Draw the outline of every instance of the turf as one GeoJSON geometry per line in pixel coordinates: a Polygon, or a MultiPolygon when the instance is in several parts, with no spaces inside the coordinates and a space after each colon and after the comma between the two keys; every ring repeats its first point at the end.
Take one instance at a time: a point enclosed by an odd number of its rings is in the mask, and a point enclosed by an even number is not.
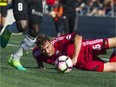
{"type": "MultiPolygon", "coordinates": [[[[9,45],[4,49],[0,48],[0,87],[116,87],[116,73],[110,73],[104,72],[106,73],[100,72],[85,71],[74,69],[69,73],[65,74],[61,74],[57,72],[54,68],[55,67],[47,64],[44,64],[47,69],[43,70],[41,69],[37,69],[36,66],[36,61],[33,59],[31,53],[32,55],[31,50],[29,50],[27,55],[26,52],[21,60],[22,65],[23,65],[29,70],[25,71],[19,71],[12,67],[7,64],[10,54],[14,53],[18,47],[17,45],[19,44],[23,37],[21,36],[23,35],[12,35],[11,39],[10,40],[9,45]],[[13,46],[10,44],[14,44],[13,46]]],[[[105,56],[101,55],[101,57],[109,58],[110,54],[111,54],[112,50],[109,50],[108,53],[109,54],[105,56]]]]}

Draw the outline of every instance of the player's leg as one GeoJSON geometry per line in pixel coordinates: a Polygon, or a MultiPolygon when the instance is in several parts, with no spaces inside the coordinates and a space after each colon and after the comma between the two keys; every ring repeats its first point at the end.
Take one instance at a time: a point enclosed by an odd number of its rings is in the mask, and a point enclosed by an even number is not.
{"type": "Polygon", "coordinates": [[[104,63],[104,70],[102,71],[107,72],[116,72],[116,62],[106,62],[108,63],[104,63]]]}
{"type": "Polygon", "coordinates": [[[63,32],[64,30],[63,34],[68,34],[69,32],[69,18],[67,16],[63,15],[62,17],[63,25],[63,32]]]}
{"type": "Polygon", "coordinates": [[[61,34],[59,28],[60,17],[59,20],[57,17],[58,20],[53,19],[54,22],[57,35],[58,36],[62,35],[61,34]]]}
{"type": "Polygon", "coordinates": [[[87,70],[101,72],[116,72],[116,62],[109,62],[105,63],[104,61],[97,57],[95,58],[91,61],[86,64],[85,69],[87,70]]]}
{"type": "MultiPolygon", "coordinates": [[[[27,30],[28,28],[28,13],[27,9],[28,5],[27,7],[27,2],[26,2],[23,0],[13,0],[12,3],[13,7],[13,11],[16,22],[16,23],[13,24],[9,27],[8,28],[10,32],[13,32],[13,27],[15,27],[15,32],[19,31],[17,32],[23,32],[27,30]]],[[[8,63],[16,68],[16,69],[21,70],[27,70],[21,65],[20,60],[21,56],[23,56],[24,49],[22,45],[21,44],[20,46],[16,52],[12,55],[11,56],[9,60],[8,59],[8,63]]],[[[27,40],[27,39],[25,36],[26,40],[27,40]]],[[[20,43],[22,44],[24,42],[20,43]]]]}
{"type": "Polygon", "coordinates": [[[28,33],[25,37],[20,45],[20,46],[17,51],[13,54],[12,58],[14,62],[13,63],[14,66],[19,70],[27,70],[20,64],[20,60],[23,55],[24,51],[27,51],[34,43],[36,39],[37,34],[38,36],[40,26],[39,23],[43,21],[42,20],[43,14],[41,8],[42,10],[42,5],[41,7],[42,4],[43,3],[39,2],[41,0],[38,0],[38,2],[34,2],[38,5],[37,6],[33,5],[35,6],[31,5],[30,4],[31,8],[29,8],[30,13],[29,11],[30,14],[28,14],[29,16],[28,15],[29,20],[28,18],[29,22],[28,27],[28,33]],[[37,12],[35,12],[39,10],[39,8],[41,13],[37,12]],[[41,15],[36,14],[38,13],[41,15]],[[37,4],[40,3],[40,5],[37,4]],[[38,7],[39,5],[40,7],[38,7]]]}
{"type": "Polygon", "coordinates": [[[88,70],[92,70],[105,72],[109,72],[116,71],[116,62],[114,62],[110,63],[112,62],[104,63],[104,61],[97,57],[96,56],[101,54],[105,54],[104,53],[106,50],[107,49],[114,47],[115,47],[115,41],[111,42],[113,40],[115,40],[115,38],[110,38],[110,42],[109,39],[106,39],[102,40],[104,39],[100,39],[92,40],[92,44],[93,43],[92,45],[91,43],[93,51],[92,54],[93,52],[92,57],[93,58],[95,59],[91,59],[93,60],[89,62],[87,66],[86,64],[86,69],[88,70]]]}
{"type": "Polygon", "coordinates": [[[17,33],[22,32],[26,30],[28,26],[28,19],[27,4],[23,1],[25,0],[13,0],[12,2],[13,10],[14,18],[15,16],[16,23],[10,24],[12,25],[7,25],[5,28],[5,29],[0,38],[1,38],[1,44],[0,44],[2,48],[5,48],[6,47],[12,33],[17,33]]]}
{"type": "Polygon", "coordinates": [[[91,57],[89,62],[86,64],[84,69],[87,70],[92,71],[103,72],[104,66],[104,61],[98,57],[91,57]]]}
{"type": "Polygon", "coordinates": [[[5,48],[7,45],[9,41],[10,37],[12,33],[19,33],[18,28],[17,30],[16,22],[12,23],[11,25],[7,25],[4,30],[1,36],[0,35],[1,43],[0,44],[2,48],[5,48]]]}
{"type": "Polygon", "coordinates": [[[16,52],[12,55],[11,56],[9,60],[8,59],[8,63],[16,68],[16,69],[21,70],[26,70],[26,68],[24,68],[20,62],[21,57],[22,57],[24,52],[26,52],[34,43],[35,41],[36,40],[28,37],[30,36],[26,35],[19,47],[16,52]]]}
{"type": "Polygon", "coordinates": [[[35,40],[37,35],[39,34],[40,27],[42,22],[43,17],[42,4],[42,0],[34,0],[32,4],[32,5],[29,6],[29,23],[28,36],[30,39],[35,40]]]}
{"type": "MultiPolygon", "coordinates": [[[[3,28],[5,24],[6,20],[7,12],[7,7],[6,6],[0,7],[0,40],[1,40],[0,44],[3,49],[5,45],[3,40],[2,36],[1,36],[3,32],[3,28]]],[[[7,31],[8,35],[7,34],[5,40],[8,39],[9,34],[10,35],[7,31]]]]}
{"type": "Polygon", "coordinates": [[[73,17],[69,19],[69,33],[73,33],[74,32],[75,24],[75,16],[73,19],[73,17]]]}
{"type": "Polygon", "coordinates": [[[7,11],[7,6],[0,6],[0,32],[4,26],[6,21],[7,11]]]}
{"type": "Polygon", "coordinates": [[[116,37],[111,37],[113,38],[108,38],[109,49],[110,48],[115,48],[116,46],[116,37]]]}
{"type": "MultiPolygon", "coordinates": [[[[106,62],[108,63],[104,63],[104,67],[103,71],[106,72],[116,72],[116,62],[106,62]]],[[[105,48],[103,49],[107,49],[114,48],[116,47],[116,37],[111,38],[105,39],[105,46],[104,44],[105,48]]],[[[114,51],[115,53],[115,50],[114,51]]]]}

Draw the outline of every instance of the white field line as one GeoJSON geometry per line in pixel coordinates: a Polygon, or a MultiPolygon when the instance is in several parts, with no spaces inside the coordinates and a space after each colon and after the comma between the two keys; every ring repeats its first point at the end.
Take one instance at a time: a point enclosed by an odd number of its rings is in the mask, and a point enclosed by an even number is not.
{"type": "MultiPolygon", "coordinates": [[[[18,45],[10,44],[7,45],[13,47],[18,47],[18,45]]],[[[109,61],[109,59],[105,58],[101,58],[102,60],[109,61]]],[[[33,47],[29,48],[32,49],[33,49],[33,47]]]]}

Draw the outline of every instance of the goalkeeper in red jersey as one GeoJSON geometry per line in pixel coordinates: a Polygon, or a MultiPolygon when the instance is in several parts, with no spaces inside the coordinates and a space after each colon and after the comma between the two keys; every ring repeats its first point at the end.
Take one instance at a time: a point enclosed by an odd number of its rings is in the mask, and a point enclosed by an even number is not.
{"type": "Polygon", "coordinates": [[[38,68],[44,68],[43,62],[54,65],[54,62],[58,56],[62,55],[66,55],[70,57],[71,58],[73,63],[73,67],[79,69],[92,71],[103,72],[116,72],[116,48],[115,50],[116,44],[116,37],[102,39],[86,40],[83,39],[82,36],[81,36],[76,33],[70,33],[72,34],[68,34],[61,36],[57,37],[52,40],[51,40],[46,36],[42,34],[41,34],[37,37],[36,42],[37,46],[33,48],[33,56],[36,60],[38,65],[38,68]],[[111,49],[109,48],[114,48],[114,50],[109,61],[110,62],[106,62],[102,60],[102,59],[97,56],[101,54],[106,54],[106,49],[111,49]]]}

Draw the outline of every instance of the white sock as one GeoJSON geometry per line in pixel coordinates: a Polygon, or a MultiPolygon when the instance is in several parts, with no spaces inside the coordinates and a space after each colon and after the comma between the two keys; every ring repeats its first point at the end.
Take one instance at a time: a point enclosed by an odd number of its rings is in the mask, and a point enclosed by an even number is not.
{"type": "Polygon", "coordinates": [[[33,38],[30,36],[28,36],[26,35],[20,46],[16,52],[15,52],[13,56],[13,60],[18,61],[20,60],[23,55],[24,51],[27,51],[34,43],[36,39],[37,38],[33,38]],[[31,38],[30,38],[30,37],[31,37],[31,38]]]}
{"type": "Polygon", "coordinates": [[[21,45],[20,46],[17,51],[13,54],[13,60],[18,61],[20,60],[21,56],[23,56],[24,49],[23,49],[21,45]]]}
{"type": "Polygon", "coordinates": [[[27,34],[22,42],[22,44],[21,44],[24,49],[27,50],[31,47],[33,47],[31,46],[35,43],[36,39],[37,38],[34,38],[28,35],[27,34]]]}
{"type": "Polygon", "coordinates": [[[17,28],[16,23],[15,21],[14,23],[13,23],[8,27],[10,28],[8,28],[10,33],[20,33],[17,28]]]}

